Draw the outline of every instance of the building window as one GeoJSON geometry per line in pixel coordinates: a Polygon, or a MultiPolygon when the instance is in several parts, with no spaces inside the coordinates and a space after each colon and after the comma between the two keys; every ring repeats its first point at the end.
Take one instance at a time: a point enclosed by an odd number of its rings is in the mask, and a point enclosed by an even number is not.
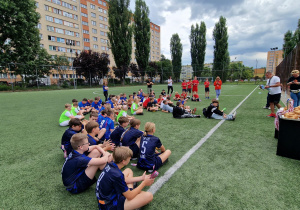
{"type": "Polygon", "coordinates": [[[92,25],[96,26],[96,21],[91,21],[92,25]]]}
{"type": "Polygon", "coordinates": [[[104,20],[106,23],[108,21],[106,17],[105,16],[104,20]]]}
{"type": "Polygon", "coordinates": [[[76,37],[80,37],[79,33],[76,32],[75,35],[76,37]]]}
{"type": "Polygon", "coordinates": [[[36,7],[39,8],[39,3],[37,2],[35,2],[36,7]]]}
{"type": "Polygon", "coordinates": [[[95,34],[97,34],[97,30],[96,29],[92,29],[92,32],[95,34]]]}
{"type": "Polygon", "coordinates": [[[107,10],[103,10],[103,13],[106,14],[107,14],[107,10]]]}
{"type": "Polygon", "coordinates": [[[94,49],[98,49],[98,45],[94,44],[93,47],[94,49]]]}
{"type": "Polygon", "coordinates": [[[81,12],[81,15],[84,17],[88,17],[88,14],[81,12]]]}
{"type": "Polygon", "coordinates": [[[99,39],[97,37],[93,37],[93,41],[97,41],[99,39]]]}
{"type": "Polygon", "coordinates": [[[93,9],[95,9],[95,5],[91,4],[90,3],[90,8],[93,9]]]}
{"type": "Polygon", "coordinates": [[[43,38],[43,34],[39,34],[40,39],[42,40],[43,38]]]}
{"type": "Polygon", "coordinates": [[[76,46],[80,46],[80,41],[76,41],[76,46]]]}
{"type": "Polygon", "coordinates": [[[91,17],[96,18],[96,13],[91,12],[91,17]]]}
{"type": "Polygon", "coordinates": [[[51,32],[54,32],[54,27],[52,26],[47,26],[47,30],[51,32]]]}
{"type": "Polygon", "coordinates": [[[103,20],[104,19],[102,15],[101,17],[99,14],[99,20],[103,20]]]}
{"type": "Polygon", "coordinates": [[[84,50],[90,50],[90,47],[86,47],[85,45],[84,50]]]}
{"type": "Polygon", "coordinates": [[[52,41],[56,41],[55,38],[55,36],[48,36],[48,40],[52,41]]]}
{"type": "Polygon", "coordinates": [[[84,40],[83,38],[84,42],[90,42],[90,39],[84,38],[84,40]]]}
{"type": "Polygon", "coordinates": [[[83,33],[88,34],[89,34],[89,31],[87,30],[83,30],[83,33]]]}
{"type": "Polygon", "coordinates": [[[107,3],[103,2],[103,6],[106,6],[106,4],[107,3]]]}
{"type": "Polygon", "coordinates": [[[99,7],[98,6],[98,11],[102,13],[103,11],[103,9],[99,7]]]}
{"type": "Polygon", "coordinates": [[[100,0],[98,0],[98,3],[102,5],[102,1],[100,0]]]}
{"type": "Polygon", "coordinates": [[[82,21],[82,24],[88,26],[88,22],[82,21]]]}
{"type": "Polygon", "coordinates": [[[87,5],[81,4],[80,5],[81,7],[87,9],[87,5]]]}
{"type": "Polygon", "coordinates": [[[41,29],[42,25],[41,27],[41,23],[38,23],[37,28],[40,29],[41,29]]]}

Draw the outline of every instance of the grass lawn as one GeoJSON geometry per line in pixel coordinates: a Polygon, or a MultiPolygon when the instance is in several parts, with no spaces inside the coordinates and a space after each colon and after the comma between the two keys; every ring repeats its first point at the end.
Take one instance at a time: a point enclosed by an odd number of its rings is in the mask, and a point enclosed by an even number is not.
{"type": "MultiPolygon", "coordinates": [[[[271,111],[262,109],[266,101],[266,92],[257,89],[242,105],[237,111],[237,118],[234,122],[226,121],[213,134],[170,179],[154,196],[153,202],[142,209],[300,209],[300,196],[297,192],[300,186],[299,167],[299,161],[276,156],[277,140],[273,138],[274,134],[274,126],[273,119],[265,117],[271,111]]],[[[62,183],[60,173],[64,160],[60,145],[61,136],[66,128],[58,127],[58,118],[63,111],[65,103],[70,103],[73,98],[80,100],[85,97],[92,98],[99,94],[103,99],[102,89],[90,89],[1,93],[1,129],[0,178],[0,209],[97,209],[97,203],[95,195],[95,185],[85,192],[78,195],[73,195],[67,192],[62,183]]],[[[161,176],[193,146],[213,128],[219,121],[202,118],[180,120],[172,118],[171,114],[159,112],[151,113],[145,112],[144,116],[137,116],[142,122],[141,127],[142,131],[146,122],[151,121],[156,123],[156,131],[155,135],[159,137],[166,148],[171,150],[172,154],[168,163],[159,170],[160,174],[157,179],[161,176]]],[[[226,107],[227,114],[238,105],[256,86],[252,85],[229,85],[222,85],[222,92],[220,98],[220,109],[226,107]]],[[[197,113],[202,115],[202,108],[209,106],[209,100],[204,100],[204,88],[200,87],[200,94],[201,102],[187,102],[192,108],[197,107],[197,113]]],[[[137,86],[133,87],[120,87],[110,88],[109,94],[118,94],[123,91],[128,95],[140,88],[146,90],[146,86],[137,86]]],[[[154,85],[155,92],[159,94],[166,85],[154,85]]],[[[140,175],[144,172],[130,166],[136,175],[140,175]]],[[[181,91],[180,85],[174,85],[175,91],[181,91]]],[[[215,96],[212,86],[211,96],[215,96]]]]}

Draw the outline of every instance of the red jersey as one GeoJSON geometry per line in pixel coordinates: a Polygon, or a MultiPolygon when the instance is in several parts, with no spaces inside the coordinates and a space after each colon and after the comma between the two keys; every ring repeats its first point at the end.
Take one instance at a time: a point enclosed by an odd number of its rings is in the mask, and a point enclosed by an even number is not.
{"type": "Polygon", "coordinates": [[[214,84],[215,88],[215,90],[217,90],[221,89],[222,81],[220,80],[215,80],[214,84]]]}
{"type": "Polygon", "coordinates": [[[179,92],[178,94],[175,94],[176,99],[177,98],[180,98],[179,92]]]}
{"type": "Polygon", "coordinates": [[[192,81],[193,87],[197,87],[199,85],[199,81],[198,80],[194,80],[192,81]]]}
{"type": "Polygon", "coordinates": [[[194,94],[193,97],[197,99],[199,98],[199,95],[198,94],[194,94]]]}
{"type": "Polygon", "coordinates": [[[186,99],[187,95],[186,93],[182,93],[181,96],[185,97],[183,98],[186,99]]]}
{"type": "Polygon", "coordinates": [[[187,83],[185,82],[183,82],[181,86],[182,86],[182,89],[186,89],[187,87],[187,83]]]}
{"type": "Polygon", "coordinates": [[[150,102],[150,98],[147,98],[143,103],[143,107],[146,108],[147,108],[148,103],[150,102]]]}
{"type": "Polygon", "coordinates": [[[204,82],[205,88],[208,88],[210,84],[210,82],[208,81],[206,81],[204,82]]]}
{"type": "Polygon", "coordinates": [[[193,88],[190,86],[192,86],[192,82],[187,82],[188,88],[189,89],[193,88]]]}
{"type": "Polygon", "coordinates": [[[162,100],[161,98],[158,98],[157,101],[158,105],[162,100]]]}

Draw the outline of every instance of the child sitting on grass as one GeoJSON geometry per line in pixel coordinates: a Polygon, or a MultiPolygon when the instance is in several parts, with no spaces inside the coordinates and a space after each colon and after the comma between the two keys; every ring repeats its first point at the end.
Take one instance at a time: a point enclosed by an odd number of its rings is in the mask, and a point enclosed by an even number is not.
{"type": "Polygon", "coordinates": [[[180,94],[177,92],[175,92],[175,95],[173,99],[174,100],[176,101],[180,99],[180,94]]]}
{"type": "Polygon", "coordinates": [[[100,141],[100,140],[106,132],[106,129],[104,128],[103,127],[100,131],[99,124],[95,121],[89,121],[85,126],[85,130],[87,131],[88,135],[88,140],[91,146],[92,145],[102,144],[104,142],[100,141]]]}
{"type": "Polygon", "coordinates": [[[129,120],[134,119],[134,116],[130,116],[127,114],[128,108],[128,106],[127,105],[123,105],[120,112],[119,113],[117,117],[117,122],[118,120],[121,116],[127,117],[129,120]]]}
{"type": "Polygon", "coordinates": [[[207,108],[205,113],[205,117],[215,119],[224,120],[232,120],[234,121],[236,117],[236,112],[235,112],[231,115],[226,115],[223,111],[219,110],[219,101],[215,99],[212,99],[212,102],[208,108],[207,108]]]}
{"type": "Polygon", "coordinates": [[[90,112],[92,109],[90,106],[88,101],[87,98],[83,98],[83,99],[82,101],[78,103],[78,105],[82,111],[84,115],[90,112]]]}
{"type": "Polygon", "coordinates": [[[72,151],[66,160],[62,168],[62,177],[63,183],[67,190],[68,191],[74,194],[76,194],[84,191],[96,182],[95,175],[98,170],[102,170],[108,162],[111,162],[112,160],[110,153],[104,151],[99,145],[89,146],[87,135],[83,134],[76,134],[72,136],[70,141],[73,149],[72,151]],[[89,155],[87,157],[84,153],[88,151],[89,155]],[[103,156],[100,158],[101,154],[103,156]]]}
{"type": "Polygon", "coordinates": [[[143,107],[138,105],[140,104],[139,103],[140,99],[137,97],[135,97],[134,102],[133,104],[132,102],[131,110],[131,114],[136,115],[143,115],[143,107]]]}
{"type": "Polygon", "coordinates": [[[155,112],[158,111],[158,107],[156,103],[155,102],[153,97],[150,97],[150,101],[147,105],[147,111],[155,112]]]}
{"type": "Polygon", "coordinates": [[[149,192],[141,191],[145,186],[149,186],[153,184],[154,180],[155,179],[151,179],[151,176],[145,174],[146,172],[141,176],[137,177],[133,177],[133,172],[130,168],[126,168],[122,173],[121,169],[129,163],[132,156],[132,151],[127,147],[119,147],[114,150],[113,154],[113,158],[114,162],[108,163],[100,175],[97,182],[96,189],[96,195],[98,202],[98,206],[100,210],[114,209],[118,210],[125,209],[137,209],[149,203],[153,200],[153,194],[149,192]],[[142,181],[140,185],[134,189],[133,183],[142,181]]]}
{"type": "Polygon", "coordinates": [[[133,158],[137,158],[139,153],[140,141],[141,138],[143,134],[143,132],[139,130],[141,122],[139,119],[134,119],[130,121],[130,128],[127,129],[122,135],[120,141],[120,146],[127,146],[132,150],[133,154],[133,158]]]}
{"type": "Polygon", "coordinates": [[[110,140],[116,145],[114,146],[118,146],[120,145],[120,141],[121,137],[129,123],[129,119],[126,117],[122,116],[118,118],[119,127],[118,125],[111,134],[110,136],[110,140]]]}
{"type": "Polygon", "coordinates": [[[150,174],[154,171],[152,170],[158,170],[168,158],[171,154],[171,150],[166,150],[164,146],[162,144],[159,138],[155,136],[154,135],[156,128],[155,129],[155,124],[151,122],[147,122],[145,125],[145,130],[144,134],[141,139],[140,146],[141,144],[139,158],[137,163],[137,167],[143,170],[147,170],[150,174]],[[156,152],[156,148],[162,152],[160,153],[156,152]]]}
{"type": "Polygon", "coordinates": [[[191,100],[193,101],[197,101],[200,102],[201,101],[197,92],[196,93],[194,90],[193,95],[191,100]]]}
{"type": "Polygon", "coordinates": [[[75,118],[71,113],[71,104],[65,104],[65,110],[60,116],[59,121],[59,125],[62,126],[67,126],[69,125],[69,121],[73,118],[75,118]]]}
{"type": "Polygon", "coordinates": [[[72,149],[72,147],[70,141],[71,137],[75,134],[80,133],[82,130],[82,125],[81,121],[77,118],[72,118],[69,123],[69,127],[64,133],[61,140],[61,149],[62,149],[64,153],[64,157],[67,158],[67,156],[71,153],[72,149]]]}
{"type": "Polygon", "coordinates": [[[73,99],[72,102],[71,114],[74,116],[76,117],[74,118],[84,119],[84,115],[83,115],[81,110],[80,109],[78,105],[78,101],[75,99],[73,99]]]}

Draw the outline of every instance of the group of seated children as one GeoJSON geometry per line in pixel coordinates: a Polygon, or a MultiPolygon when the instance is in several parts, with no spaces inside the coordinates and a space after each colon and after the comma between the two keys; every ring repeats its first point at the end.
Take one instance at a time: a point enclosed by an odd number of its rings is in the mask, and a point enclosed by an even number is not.
{"type": "MultiPolygon", "coordinates": [[[[146,186],[150,186],[155,180],[145,173],[139,177],[133,177],[133,173],[131,169],[127,168],[122,173],[121,169],[129,163],[132,158],[138,158],[137,167],[148,172],[159,169],[171,154],[171,150],[166,150],[159,138],[154,136],[155,130],[155,124],[148,122],[145,125],[145,133],[139,130],[141,124],[140,120],[133,118],[130,119],[125,113],[128,109],[127,105],[122,105],[121,110],[117,117],[119,125],[114,129],[114,111],[108,106],[99,113],[92,111],[88,122],[84,125],[79,118],[73,118],[69,120],[69,127],[64,133],[62,137],[62,147],[66,159],[62,169],[62,176],[63,184],[69,192],[76,194],[84,191],[96,182],[95,174],[98,170],[102,170],[97,182],[96,189],[96,194],[98,201],[99,209],[108,209],[112,208],[119,209],[134,209],[145,205],[153,199],[153,194],[141,190],[146,186]],[[135,189],[132,185],[137,182],[142,182],[135,189]],[[112,155],[106,151],[113,151],[112,155]],[[130,128],[126,128],[130,122],[130,128]]],[[[135,97],[138,100],[134,100],[133,107],[139,103],[139,99],[135,97]]],[[[132,110],[136,112],[139,110],[132,110]]]]}
{"type": "MultiPolygon", "coordinates": [[[[183,100],[187,100],[191,97],[187,96],[187,94],[185,90],[183,90],[181,95],[177,92],[175,92],[175,97],[174,95],[173,100],[177,101],[180,100],[185,99],[183,100]]],[[[194,91],[191,98],[191,101],[196,101],[200,102],[201,101],[199,97],[199,94],[195,91],[194,91]]]]}

